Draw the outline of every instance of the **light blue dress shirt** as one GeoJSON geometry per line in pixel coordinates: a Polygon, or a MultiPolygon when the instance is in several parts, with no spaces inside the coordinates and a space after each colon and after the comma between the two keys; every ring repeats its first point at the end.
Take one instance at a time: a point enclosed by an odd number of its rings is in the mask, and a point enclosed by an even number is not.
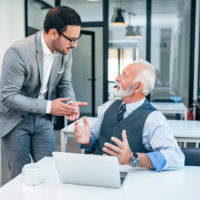
{"type": "MultiPolygon", "coordinates": [[[[169,126],[165,117],[161,112],[157,111],[152,111],[148,116],[144,125],[143,134],[143,142],[144,146],[147,150],[153,152],[147,153],[147,154],[151,161],[156,171],[167,170],[172,170],[179,169],[183,167],[185,158],[176,141],[172,134],[172,131],[169,126]]],[[[101,110],[100,114],[94,125],[91,128],[91,139],[92,143],[85,151],[91,151],[94,147],[99,136],[100,129],[103,118],[105,112],[108,108],[114,101],[110,101],[105,103],[101,110]]],[[[143,104],[145,99],[140,100],[140,101],[128,104],[126,104],[126,110],[124,114],[124,119],[135,110],[143,104]]],[[[82,145],[79,146],[82,147],[82,145]]]]}

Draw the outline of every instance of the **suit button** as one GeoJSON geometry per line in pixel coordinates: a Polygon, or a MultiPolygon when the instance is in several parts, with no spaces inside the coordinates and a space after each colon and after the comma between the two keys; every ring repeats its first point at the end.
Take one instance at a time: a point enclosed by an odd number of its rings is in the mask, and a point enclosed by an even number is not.
{"type": "Polygon", "coordinates": [[[21,114],[21,118],[24,118],[26,116],[22,115],[21,114]]]}
{"type": "Polygon", "coordinates": [[[118,126],[114,127],[117,128],[118,128],[118,126]]]}

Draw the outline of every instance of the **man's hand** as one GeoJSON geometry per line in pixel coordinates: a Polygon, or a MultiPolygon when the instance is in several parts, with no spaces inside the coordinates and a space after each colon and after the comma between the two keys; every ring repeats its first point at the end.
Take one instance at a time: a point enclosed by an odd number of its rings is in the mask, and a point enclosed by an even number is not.
{"type": "Polygon", "coordinates": [[[80,115],[80,111],[79,106],[86,106],[89,104],[86,102],[73,102],[68,104],[73,107],[74,107],[76,111],[74,112],[76,113],[67,116],[67,120],[68,119],[72,121],[78,119],[80,115]]]}
{"type": "Polygon", "coordinates": [[[61,116],[71,115],[76,113],[77,112],[75,107],[72,106],[68,104],[64,103],[64,102],[69,100],[69,98],[58,98],[54,100],[53,99],[51,106],[51,113],[52,115],[61,116]]]}
{"type": "MultiPolygon", "coordinates": [[[[111,144],[106,142],[104,145],[106,146],[104,148],[103,146],[103,151],[110,155],[118,157],[119,163],[123,165],[129,165],[129,162],[132,157],[133,157],[133,153],[132,153],[128,143],[126,132],[124,129],[122,132],[122,141],[121,141],[115,137],[112,137],[111,140],[115,143],[116,143],[118,147],[115,146],[111,144]]],[[[104,155],[106,155],[105,153],[104,155]]]]}
{"type": "Polygon", "coordinates": [[[74,132],[75,134],[75,138],[77,142],[87,146],[89,146],[91,142],[90,135],[90,130],[87,119],[88,118],[84,117],[83,118],[84,125],[82,126],[80,126],[78,121],[75,122],[74,132]]]}

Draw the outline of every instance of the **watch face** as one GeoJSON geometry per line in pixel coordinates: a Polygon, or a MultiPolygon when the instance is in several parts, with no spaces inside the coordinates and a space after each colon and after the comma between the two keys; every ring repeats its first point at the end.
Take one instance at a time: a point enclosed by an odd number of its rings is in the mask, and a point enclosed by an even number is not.
{"type": "Polygon", "coordinates": [[[137,167],[138,166],[140,162],[138,158],[137,156],[137,158],[133,156],[130,161],[130,165],[133,167],[137,167]]]}

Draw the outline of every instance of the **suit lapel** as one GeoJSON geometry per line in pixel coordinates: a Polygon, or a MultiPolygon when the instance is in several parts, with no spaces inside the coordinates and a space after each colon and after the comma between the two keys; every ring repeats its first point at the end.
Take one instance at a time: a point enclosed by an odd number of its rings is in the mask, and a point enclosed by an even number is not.
{"type": "Polygon", "coordinates": [[[63,56],[61,55],[56,55],[54,58],[54,59],[51,70],[48,83],[48,89],[49,93],[51,90],[51,86],[55,86],[56,83],[57,85],[58,72],[61,71],[62,63],[63,56]]]}
{"type": "Polygon", "coordinates": [[[36,57],[39,70],[39,74],[41,83],[42,85],[43,77],[43,51],[42,47],[41,36],[42,32],[41,31],[37,33],[36,36],[36,57]]]}

